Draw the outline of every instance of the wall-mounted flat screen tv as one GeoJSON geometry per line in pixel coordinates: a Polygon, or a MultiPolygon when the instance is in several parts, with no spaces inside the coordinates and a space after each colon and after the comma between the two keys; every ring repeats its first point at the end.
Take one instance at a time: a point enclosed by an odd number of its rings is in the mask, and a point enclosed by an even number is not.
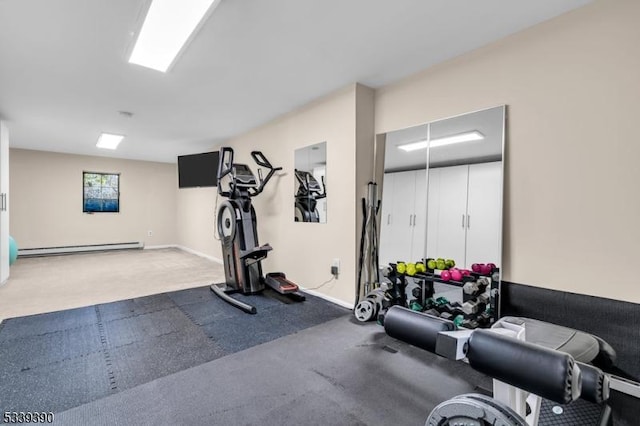
{"type": "Polygon", "coordinates": [[[178,157],[179,188],[200,187],[209,187],[217,185],[217,174],[219,158],[219,151],[205,153],[179,156],[178,157]]]}

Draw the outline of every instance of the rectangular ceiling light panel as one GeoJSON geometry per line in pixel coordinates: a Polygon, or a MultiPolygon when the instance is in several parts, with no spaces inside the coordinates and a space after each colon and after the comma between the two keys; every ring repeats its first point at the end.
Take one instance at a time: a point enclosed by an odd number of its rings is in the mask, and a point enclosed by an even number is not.
{"type": "Polygon", "coordinates": [[[199,24],[203,19],[214,2],[219,2],[219,0],[153,0],[150,6],[128,62],[164,72],[165,73],[199,24]]]}
{"type": "Polygon", "coordinates": [[[119,144],[124,138],[124,135],[119,135],[104,133],[102,133],[98,139],[96,146],[100,148],[115,150],[119,144]]]}
{"type": "Polygon", "coordinates": [[[484,139],[484,135],[476,130],[471,132],[468,132],[429,140],[423,140],[406,144],[399,145],[398,148],[408,152],[426,148],[429,146],[433,148],[434,147],[444,146],[458,143],[475,141],[484,139]]]}

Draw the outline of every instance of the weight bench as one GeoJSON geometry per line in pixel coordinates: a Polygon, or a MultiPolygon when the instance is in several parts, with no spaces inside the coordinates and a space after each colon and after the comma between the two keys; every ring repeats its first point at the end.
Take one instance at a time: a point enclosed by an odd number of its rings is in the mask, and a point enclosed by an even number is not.
{"type": "Polygon", "coordinates": [[[609,344],[597,336],[569,328],[529,318],[513,317],[503,317],[498,322],[523,325],[526,331],[526,336],[525,341],[549,348],[568,353],[577,361],[585,363],[591,363],[600,368],[606,370],[610,369],[615,363],[616,357],[616,352],[609,344]]]}
{"type": "Polygon", "coordinates": [[[388,335],[449,359],[467,361],[472,368],[493,378],[493,398],[482,395],[470,394],[459,396],[440,404],[431,413],[425,425],[440,425],[459,424],[470,425],[537,426],[542,398],[566,405],[580,397],[603,406],[598,425],[611,425],[611,410],[606,404],[609,394],[609,377],[596,366],[587,364],[591,362],[604,367],[612,365],[615,361],[615,351],[603,340],[593,335],[568,328],[527,318],[503,317],[490,329],[458,329],[453,322],[398,306],[389,309],[384,319],[384,328],[388,335]]]}

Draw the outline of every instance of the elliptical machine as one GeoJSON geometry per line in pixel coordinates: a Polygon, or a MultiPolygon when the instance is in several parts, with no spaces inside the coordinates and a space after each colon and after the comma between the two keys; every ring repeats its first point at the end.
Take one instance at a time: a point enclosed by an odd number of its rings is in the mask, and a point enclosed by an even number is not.
{"type": "Polygon", "coordinates": [[[248,313],[255,314],[257,311],[255,307],[233,298],[229,294],[239,292],[246,295],[259,293],[268,286],[277,292],[290,297],[297,301],[305,301],[305,296],[299,292],[298,286],[287,279],[284,273],[270,273],[263,277],[261,262],[273,248],[268,244],[259,245],[258,241],[256,215],[250,199],[261,193],[267,183],[281,167],[274,168],[262,153],[258,151],[251,152],[251,156],[258,166],[268,169],[268,175],[263,179],[261,169],[258,169],[259,181],[247,165],[233,162],[234,153],[232,148],[224,147],[220,149],[220,157],[217,173],[219,195],[228,199],[219,206],[217,213],[217,228],[221,240],[226,283],[212,284],[210,288],[217,296],[248,313]],[[222,189],[222,179],[229,176],[229,190],[222,189]]]}
{"type": "Polygon", "coordinates": [[[323,178],[322,189],[316,178],[310,172],[296,169],[295,176],[298,182],[298,189],[295,196],[295,222],[320,222],[319,213],[317,209],[317,200],[326,198],[326,189],[323,178]]]}

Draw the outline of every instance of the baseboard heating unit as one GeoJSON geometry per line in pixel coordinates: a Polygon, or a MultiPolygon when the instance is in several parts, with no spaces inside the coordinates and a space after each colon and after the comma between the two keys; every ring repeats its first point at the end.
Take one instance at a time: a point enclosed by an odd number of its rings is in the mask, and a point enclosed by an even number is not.
{"type": "Polygon", "coordinates": [[[27,257],[46,256],[93,252],[100,251],[123,250],[140,249],[144,249],[144,244],[140,242],[130,242],[126,243],[117,243],[88,245],[64,246],[57,247],[35,248],[18,249],[18,257],[27,257]]]}

